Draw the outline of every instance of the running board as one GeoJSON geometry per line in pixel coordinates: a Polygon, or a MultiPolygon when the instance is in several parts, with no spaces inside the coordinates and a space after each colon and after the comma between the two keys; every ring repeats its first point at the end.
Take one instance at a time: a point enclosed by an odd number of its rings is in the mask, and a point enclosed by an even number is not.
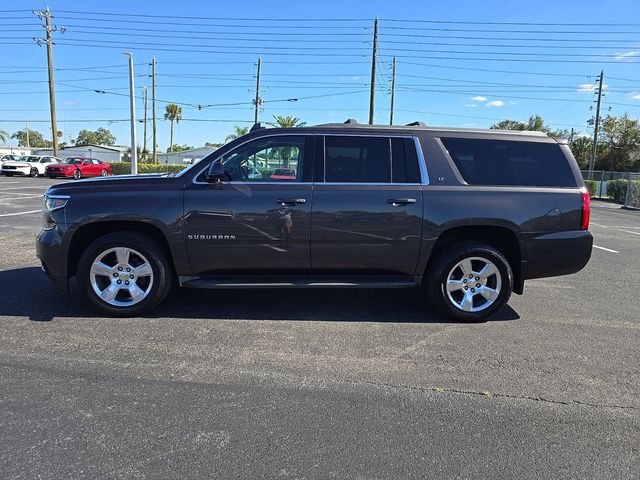
{"type": "Polygon", "coordinates": [[[236,276],[179,276],[179,282],[181,287],[209,289],[240,289],[244,288],[253,289],[280,288],[412,288],[421,285],[422,277],[395,277],[387,276],[365,277],[323,277],[301,276],[248,276],[244,277],[236,276]]]}

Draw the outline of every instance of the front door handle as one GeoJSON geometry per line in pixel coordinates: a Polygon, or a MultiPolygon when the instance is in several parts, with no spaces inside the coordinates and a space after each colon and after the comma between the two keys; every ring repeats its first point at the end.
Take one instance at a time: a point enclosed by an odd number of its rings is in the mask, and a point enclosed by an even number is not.
{"type": "Polygon", "coordinates": [[[389,199],[388,198],[387,203],[392,205],[393,206],[404,206],[410,204],[414,204],[416,203],[416,199],[412,198],[399,198],[397,199],[389,199]]]}
{"type": "Polygon", "coordinates": [[[277,203],[283,206],[292,206],[296,205],[305,204],[306,203],[306,199],[302,198],[298,198],[296,199],[277,199],[276,202],[277,203]]]}

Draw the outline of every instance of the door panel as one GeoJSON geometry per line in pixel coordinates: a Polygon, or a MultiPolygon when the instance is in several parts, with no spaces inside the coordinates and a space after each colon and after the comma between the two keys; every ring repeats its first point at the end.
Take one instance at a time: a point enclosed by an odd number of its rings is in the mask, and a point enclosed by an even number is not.
{"type": "Polygon", "coordinates": [[[312,186],[308,184],[293,184],[287,185],[248,184],[242,185],[220,184],[194,184],[185,192],[186,232],[187,249],[194,274],[215,273],[283,273],[288,271],[306,274],[310,267],[309,241],[310,237],[310,216],[312,197],[312,186]],[[305,200],[305,203],[284,205],[276,200],[305,200]]]}
{"type": "Polygon", "coordinates": [[[315,184],[312,220],[311,246],[312,268],[316,273],[377,274],[414,275],[419,252],[422,223],[422,192],[419,185],[378,185],[374,186],[356,185],[329,185],[315,184]],[[415,199],[416,203],[399,204],[395,206],[388,200],[404,200],[415,199]]]}

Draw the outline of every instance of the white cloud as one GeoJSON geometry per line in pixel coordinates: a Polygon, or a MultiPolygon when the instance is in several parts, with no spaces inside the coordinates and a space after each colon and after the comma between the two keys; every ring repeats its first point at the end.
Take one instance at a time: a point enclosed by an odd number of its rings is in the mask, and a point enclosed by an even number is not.
{"type": "MultiPolygon", "coordinates": [[[[594,92],[596,89],[596,84],[579,84],[578,87],[577,91],[580,92],[594,92]]],[[[603,90],[607,90],[608,86],[607,84],[603,84],[603,90]]]]}
{"type": "Polygon", "coordinates": [[[636,50],[637,51],[630,51],[618,53],[616,53],[615,58],[619,60],[627,58],[632,57],[640,56],[640,51],[636,50]]]}
{"type": "Polygon", "coordinates": [[[475,97],[471,97],[471,100],[479,102],[483,102],[487,101],[487,97],[481,96],[473,96],[475,97]]]}
{"type": "Polygon", "coordinates": [[[474,108],[478,106],[479,105],[475,104],[466,104],[464,105],[465,107],[474,108]]]}
{"type": "Polygon", "coordinates": [[[630,98],[640,100],[640,94],[635,94],[637,95],[634,95],[630,98]]]}
{"type": "Polygon", "coordinates": [[[505,105],[505,102],[501,100],[496,100],[489,102],[485,105],[488,107],[501,107],[505,105]]]}

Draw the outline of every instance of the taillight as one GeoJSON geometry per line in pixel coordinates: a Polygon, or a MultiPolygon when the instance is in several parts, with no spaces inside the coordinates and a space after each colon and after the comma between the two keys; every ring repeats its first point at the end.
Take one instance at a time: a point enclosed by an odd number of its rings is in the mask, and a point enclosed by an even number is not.
{"type": "Polygon", "coordinates": [[[582,192],[582,214],[580,230],[588,230],[589,226],[590,216],[590,195],[586,188],[583,188],[581,194],[582,192]]]}

